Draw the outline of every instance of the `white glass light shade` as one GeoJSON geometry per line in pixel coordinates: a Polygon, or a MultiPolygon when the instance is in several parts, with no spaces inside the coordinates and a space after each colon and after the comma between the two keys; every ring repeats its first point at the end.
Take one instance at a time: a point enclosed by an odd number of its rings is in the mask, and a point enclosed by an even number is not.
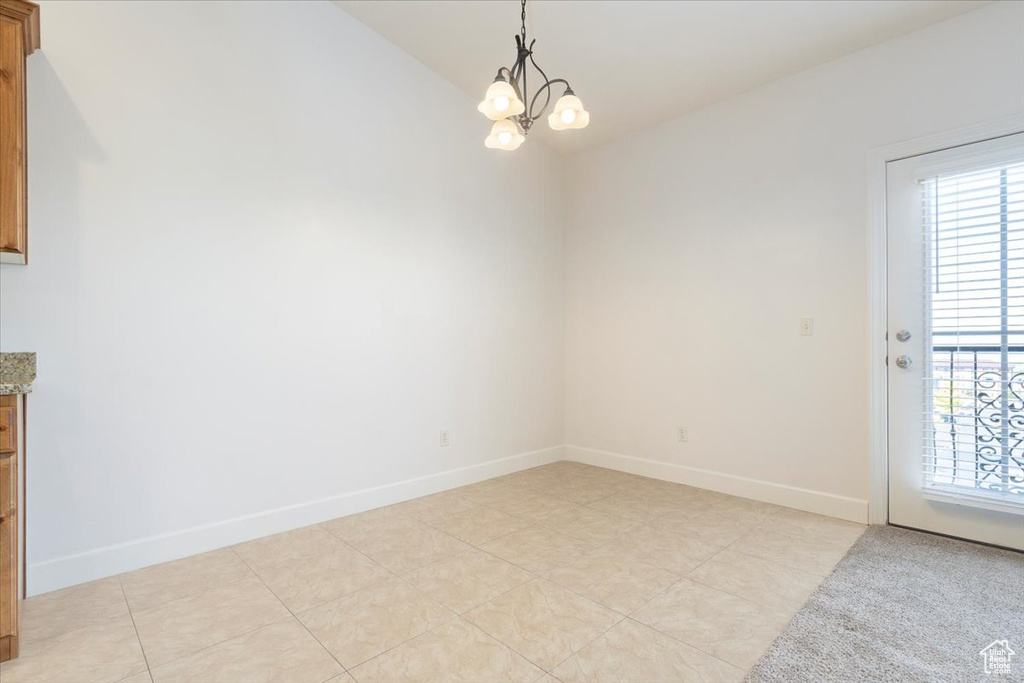
{"type": "Polygon", "coordinates": [[[553,113],[548,116],[548,122],[550,127],[555,130],[578,129],[585,128],[589,123],[589,113],[583,109],[581,101],[575,95],[565,94],[556,103],[553,113]]]}
{"type": "Polygon", "coordinates": [[[525,105],[520,101],[511,85],[505,81],[497,80],[490,85],[483,101],[479,103],[478,110],[490,119],[497,121],[505,119],[510,116],[522,114],[525,110],[525,105]]]}
{"type": "Polygon", "coordinates": [[[515,122],[506,119],[497,121],[493,124],[490,135],[485,140],[485,147],[510,151],[517,149],[526,138],[520,132],[515,122]]]}

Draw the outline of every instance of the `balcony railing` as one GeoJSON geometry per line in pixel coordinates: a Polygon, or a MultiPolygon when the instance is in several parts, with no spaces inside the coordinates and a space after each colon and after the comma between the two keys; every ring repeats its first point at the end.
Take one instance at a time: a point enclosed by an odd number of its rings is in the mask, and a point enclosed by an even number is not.
{"type": "Polygon", "coordinates": [[[927,385],[930,390],[930,415],[926,415],[926,423],[931,425],[931,442],[926,449],[926,465],[931,485],[965,487],[992,494],[1024,496],[1024,346],[935,346],[932,350],[931,378],[927,385]]]}

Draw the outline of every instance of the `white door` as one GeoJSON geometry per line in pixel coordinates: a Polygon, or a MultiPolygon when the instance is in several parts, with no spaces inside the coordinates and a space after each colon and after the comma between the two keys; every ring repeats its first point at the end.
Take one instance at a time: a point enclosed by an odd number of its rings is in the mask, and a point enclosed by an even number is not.
{"type": "Polygon", "coordinates": [[[889,521],[893,524],[1024,550],[1024,134],[1018,134],[887,163],[887,224],[889,521]]]}

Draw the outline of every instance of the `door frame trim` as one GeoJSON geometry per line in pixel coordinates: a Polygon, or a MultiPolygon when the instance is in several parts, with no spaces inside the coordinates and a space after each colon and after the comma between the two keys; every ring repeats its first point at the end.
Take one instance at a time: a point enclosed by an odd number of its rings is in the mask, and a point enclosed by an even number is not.
{"type": "Polygon", "coordinates": [[[988,122],[871,149],[867,156],[869,296],[868,352],[869,374],[869,493],[868,524],[888,524],[887,372],[886,363],[887,294],[886,287],[887,252],[886,199],[886,170],[889,162],[1017,133],[1024,132],[1024,110],[1013,115],[988,122]]]}

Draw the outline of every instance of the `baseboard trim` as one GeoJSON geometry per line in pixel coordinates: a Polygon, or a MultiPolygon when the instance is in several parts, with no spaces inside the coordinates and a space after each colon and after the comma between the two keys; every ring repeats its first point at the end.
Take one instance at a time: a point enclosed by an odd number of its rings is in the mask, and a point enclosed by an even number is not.
{"type": "Polygon", "coordinates": [[[868,501],[702,469],[576,446],[566,445],[564,449],[564,458],[576,462],[687,485],[861,523],[868,523],[868,501]]]}
{"type": "Polygon", "coordinates": [[[31,596],[220,548],[261,537],[404,501],[561,460],[563,447],[557,446],[493,460],[479,464],[267,511],[214,523],[100,548],[77,554],[30,564],[27,568],[27,595],[31,596]]]}

